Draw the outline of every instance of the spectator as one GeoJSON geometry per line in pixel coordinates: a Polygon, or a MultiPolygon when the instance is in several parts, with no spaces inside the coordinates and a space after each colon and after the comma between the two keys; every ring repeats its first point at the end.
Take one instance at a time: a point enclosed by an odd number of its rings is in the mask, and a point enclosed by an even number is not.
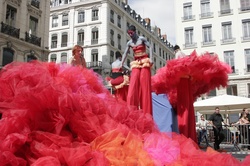
{"type": "Polygon", "coordinates": [[[72,50],[72,56],[69,63],[73,66],[81,66],[85,68],[86,68],[86,63],[83,53],[82,55],[83,51],[83,47],[79,45],[75,45],[72,50]]]}
{"type": "Polygon", "coordinates": [[[175,59],[181,58],[186,56],[188,56],[183,53],[178,45],[175,45],[174,48],[175,55],[175,59]]]}
{"type": "Polygon", "coordinates": [[[207,145],[208,144],[207,135],[207,126],[208,122],[204,117],[202,114],[200,117],[201,118],[198,124],[199,130],[199,136],[198,143],[200,146],[200,142],[201,144],[203,138],[207,139],[206,140],[207,145]]]}
{"type": "Polygon", "coordinates": [[[217,107],[216,106],[215,111],[210,117],[209,120],[212,126],[213,126],[214,136],[214,148],[215,150],[219,150],[220,149],[220,145],[222,141],[223,141],[225,137],[222,130],[223,130],[222,126],[222,122],[226,125],[227,125],[224,121],[221,114],[220,115],[220,111],[219,107],[217,107]]]}

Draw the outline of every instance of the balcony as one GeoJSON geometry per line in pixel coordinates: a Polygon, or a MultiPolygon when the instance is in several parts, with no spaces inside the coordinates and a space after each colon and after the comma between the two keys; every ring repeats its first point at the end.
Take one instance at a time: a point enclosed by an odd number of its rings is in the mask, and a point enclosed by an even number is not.
{"type": "Polygon", "coordinates": [[[250,36],[244,36],[241,38],[241,42],[249,42],[250,40],[250,36]]]}
{"type": "Polygon", "coordinates": [[[31,5],[39,9],[40,3],[39,1],[35,0],[31,0],[31,5]]]}
{"type": "Polygon", "coordinates": [[[205,41],[201,42],[201,44],[203,47],[210,46],[215,46],[216,45],[216,41],[214,40],[212,41],[205,41]]]}
{"type": "Polygon", "coordinates": [[[30,34],[27,32],[25,32],[25,41],[38,46],[40,47],[41,45],[41,38],[38,37],[34,35],[30,34]]]}
{"type": "Polygon", "coordinates": [[[102,62],[100,61],[96,61],[94,62],[87,62],[86,64],[87,68],[102,68],[102,62]]]}
{"type": "Polygon", "coordinates": [[[234,38],[229,38],[227,39],[221,39],[221,44],[232,44],[236,42],[236,39],[234,38]]]}
{"type": "Polygon", "coordinates": [[[84,41],[77,41],[77,45],[84,46],[84,41]]]}
{"type": "Polygon", "coordinates": [[[246,7],[239,8],[239,12],[250,12],[250,6],[244,6],[246,7]]]}
{"type": "Polygon", "coordinates": [[[222,10],[218,12],[219,16],[229,15],[233,14],[233,9],[224,9],[226,10],[222,10]]]}
{"type": "Polygon", "coordinates": [[[9,25],[5,24],[2,22],[1,23],[1,32],[3,33],[19,39],[20,31],[20,29],[18,29],[9,25]]]}
{"type": "Polygon", "coordinates": [[[200,16],[201,19],[208,18],[209,18],[213,17],[213,12],[208,12],[204,13],[201,13],[200,16]]]}
{"type": "Polygon", "coordinates": [[[97,16],[93,16],[92,19],[92,21],[95,21],[99,19],[99,17],[97,16]]]}
{"type": "Polygon", "coordinates": [[[195,20],[195,15],[189,15],[182,17],[182,21],[188,21],[195,20]]]}
{"type": "Polygon", "coordinates": [[[197,43],[186,43],[182,46],[187,49],[190,48],[196,48],[197,47],[197,43]]]}
{"type": "Polygon", "coordinates": [[[61,47],[67,47],[67,42],[65,43],[61,43],[61,47]]]}
{"type": "Polygon", "coordinates": [[[98,39],[92,39],[91,42],[91,44],[98,44],[98,39]]]}

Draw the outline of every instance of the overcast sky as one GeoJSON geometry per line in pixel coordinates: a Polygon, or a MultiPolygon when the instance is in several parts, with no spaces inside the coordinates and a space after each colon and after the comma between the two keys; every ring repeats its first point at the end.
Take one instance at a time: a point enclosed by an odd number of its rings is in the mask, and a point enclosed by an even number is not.
{"type": "Polygon", "coordinates": [[[173,45],[177,44],[176,43],[175,36],[175,25],[174,18],[175,20],[174,11],[174,0],[128,0],[128,4],[129,4],[131,8],[135,10],[137,14],[140,14],[142,18],[147,18],[147,17],[151,19],[151,26],[155,26],[155,25],[161,29],[161,35],[166,34],[167,36],[168,41],[173,45]]]}

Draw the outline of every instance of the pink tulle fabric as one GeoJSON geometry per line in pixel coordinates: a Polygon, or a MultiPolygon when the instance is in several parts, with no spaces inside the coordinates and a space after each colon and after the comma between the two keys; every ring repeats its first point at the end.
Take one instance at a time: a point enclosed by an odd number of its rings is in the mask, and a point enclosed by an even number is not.
{"type": "Polygon", "coordinates": [[[249,163],[249,158],[241,163],[230,155],[218,153],[212,150],[206,152],[200,151],[196,144],[191,140],[181,135],[173,133],[160,133],[155,124],[150,114],[144,114],[141,110],[137,110],[133,107],[128,107],[126,103],[117,101],[106,89],[102,84],[102,80],[96,73],[91,70],[59,64],[38,62],[34,61],[29,63],[13,63],[6,66],[0,71],[0,111],[3,115],[0,121],[0,166],[10,165],[13,166],[24,166],[28,165],[39,166],[47,165],[54,166],[64,165],[71,166],[85,165],[90,166],[129,165],[154,165],[158,166],[165,165],[204,165],[215,166],[224,163],[227,165],[239,165],[249,163]]]}
{"type": "Polygon", "coordinates": [[[177,104],[177,85],[179,84],[180,78],[191,77],[191,83],[193,95],[194,100],[202,94],[208,93],[209,91],[219,87],[223,87],[227,86],[228,80],[228,74],[231,73],[231,67],[227,64],[219,60],[217,55],[210,55],[208,52],[201,55],[198,55],[194,50],[190,55],[183,58],[175,59],[167,61],[167,65],[162,68],[158,69],[157,73],[152,77],[152,90],[158,94],[162,93],[164,94],[168,94],[170,102],[174,108],[177,104]]]}

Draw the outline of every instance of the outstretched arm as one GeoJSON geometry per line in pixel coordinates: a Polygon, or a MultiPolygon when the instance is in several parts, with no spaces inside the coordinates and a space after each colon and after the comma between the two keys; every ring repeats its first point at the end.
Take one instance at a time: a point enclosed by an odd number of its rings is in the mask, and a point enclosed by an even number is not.
{"type": "Polygon", "coordinates": [[[130,47],[129,44],[130,46],[130,41],[129,41],[126,46],[125,50],[122,56],[122,58],[121,67],[122,67],[127,56],[127,53],[130,47]]]}
{"type": "Polygon", "coordinates": [[[149,57],[151,64],[153,61],[152,62],[153,57],[152,54],[153,56],[152,51],[152,49],[151,44],[146,40],[147,39],[143,37],[142,39],[144,43],[149,49],[149,57]]]}

